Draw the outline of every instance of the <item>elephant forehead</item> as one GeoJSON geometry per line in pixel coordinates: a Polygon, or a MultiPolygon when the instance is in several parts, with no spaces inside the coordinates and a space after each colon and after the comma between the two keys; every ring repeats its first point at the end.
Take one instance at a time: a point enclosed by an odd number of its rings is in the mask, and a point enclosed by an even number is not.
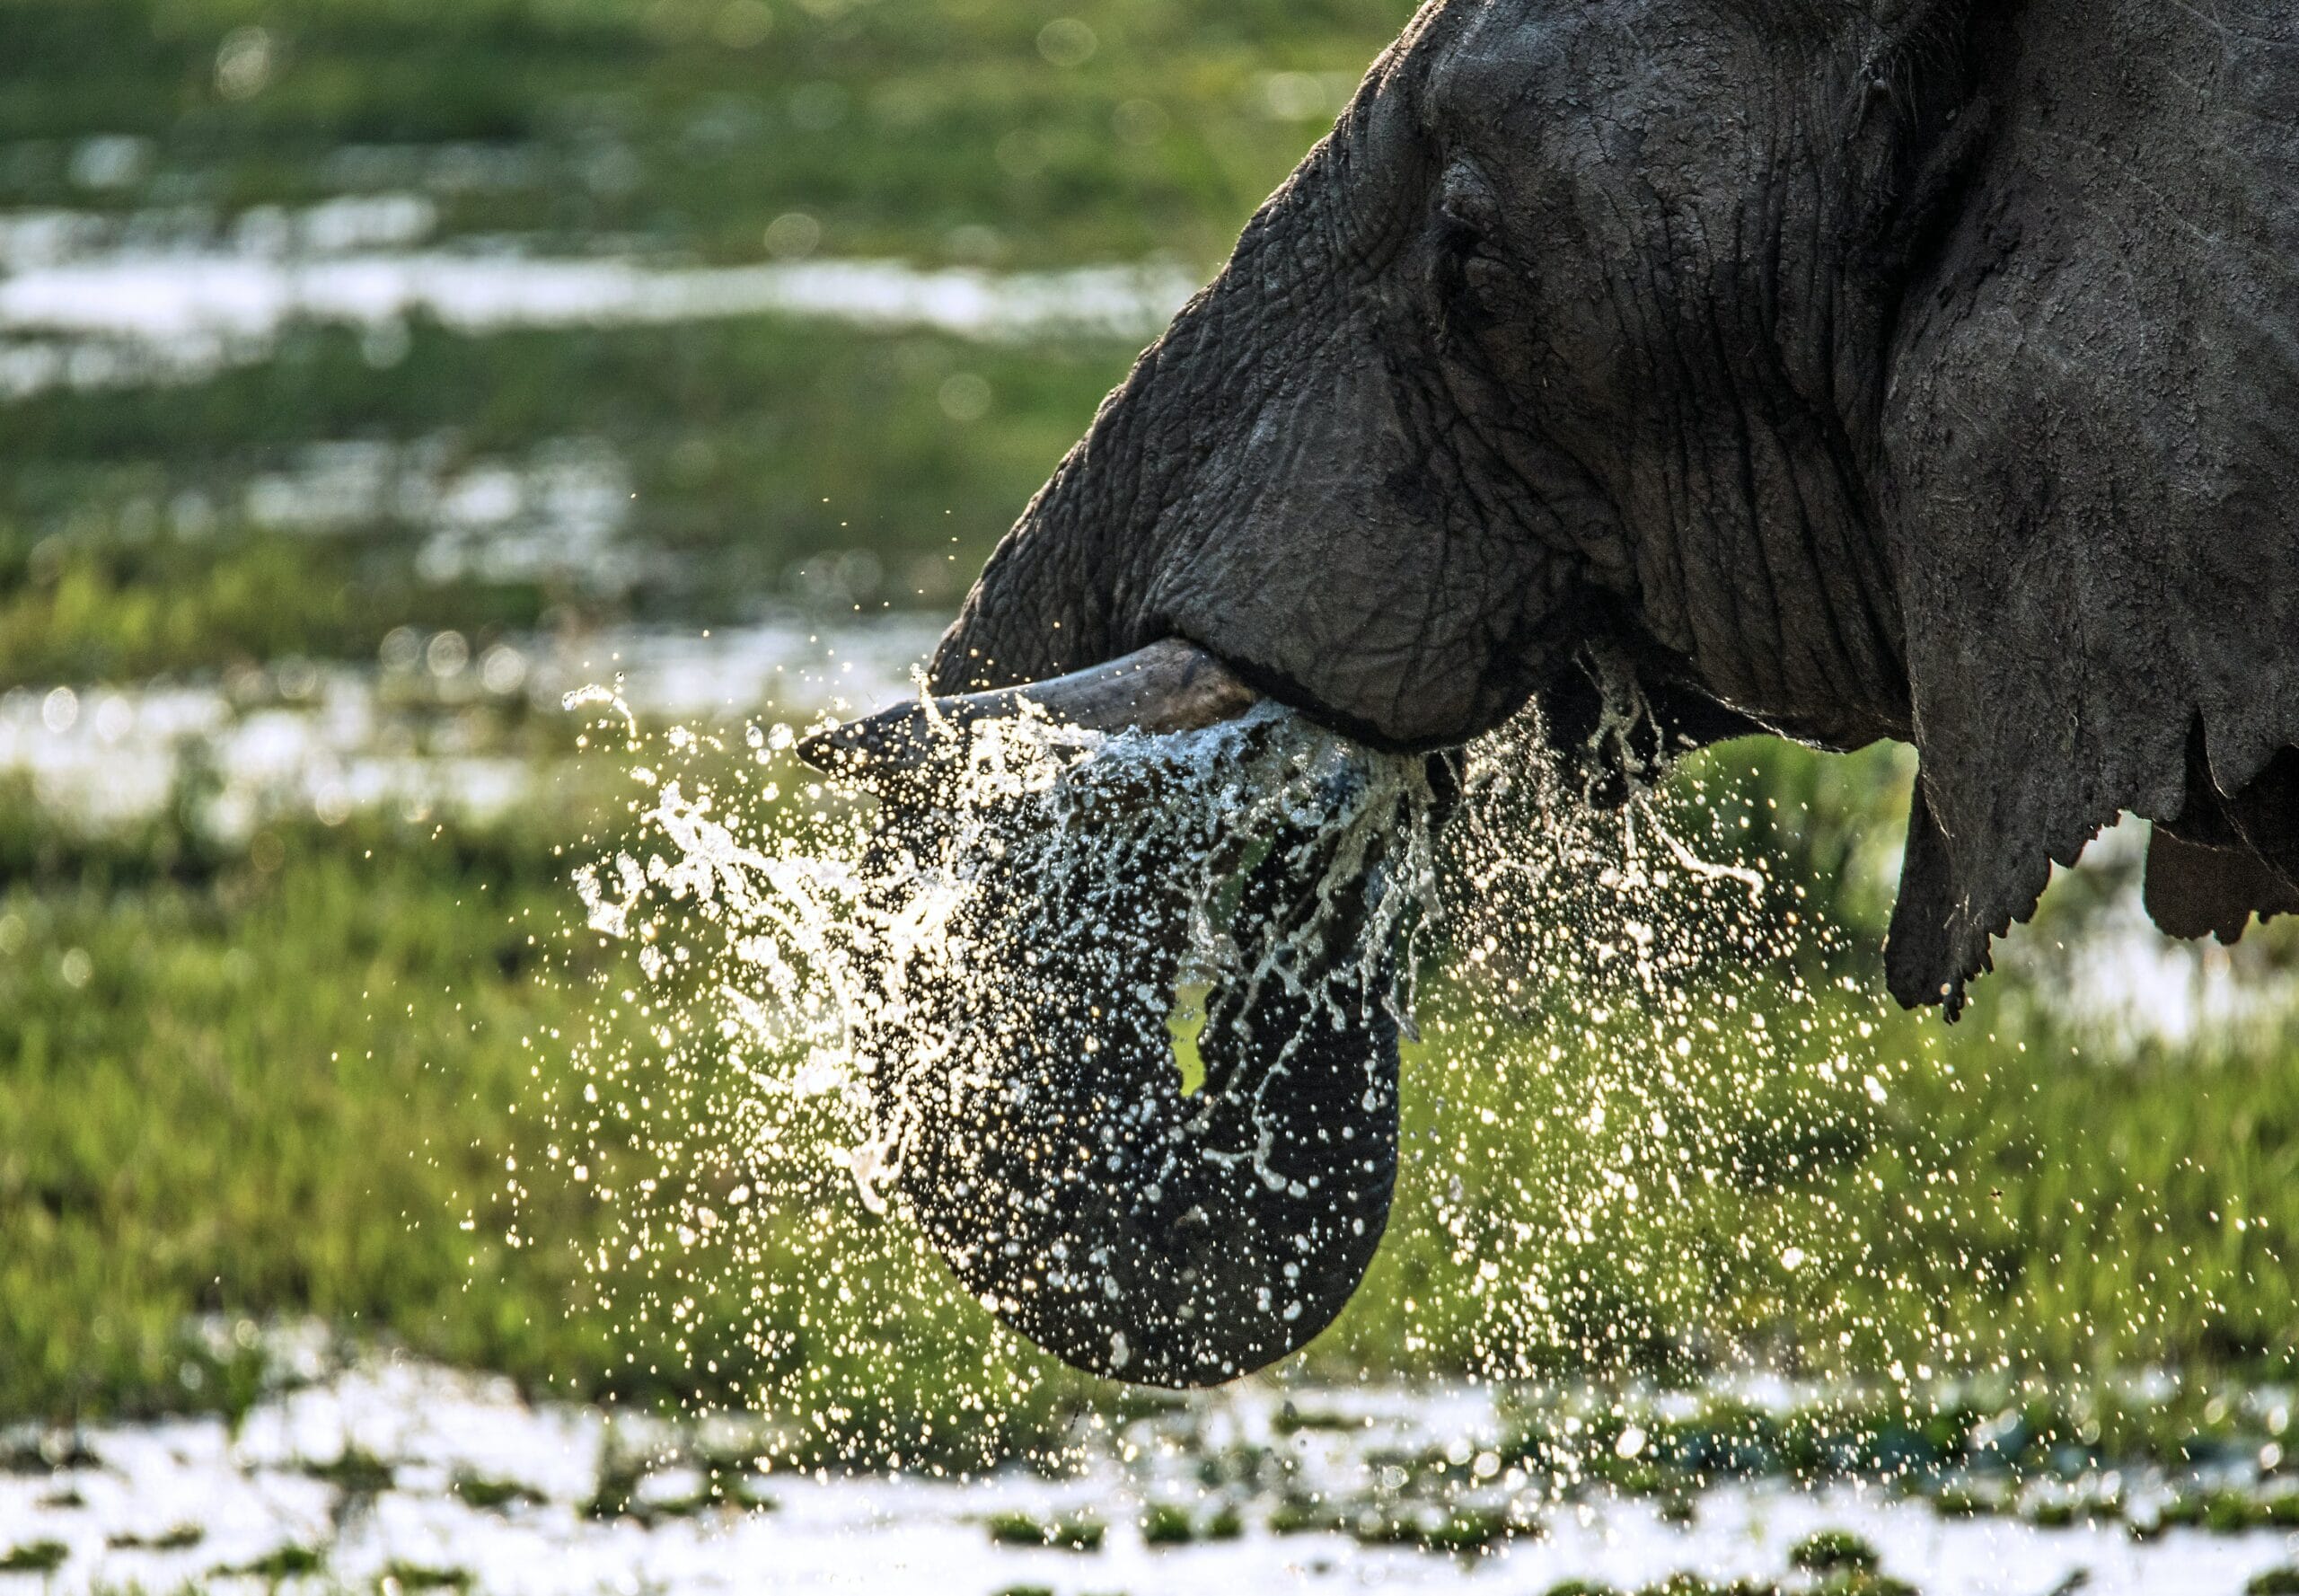
{"type": "Polygon", "coordinates": [[[1416,41],[1407,58],[1405,76],[1417,86],[1416,107],[1423,133],[1442,141],[1503,126],[1520,107],[1537,107],[1570,96],[1576,38],[1587,28],[1582,17],[1559,16],[1554,5],[1520,1],[1513,4],[1451,7],[1460,21],[1452,28],[1432,29],[1416,41]]]}
{"type": "Polygon", "coordinates": [[[1696,171],[1710,165],[1743,121],[1750,101],[1766,92],[1774,64],[1751,33],[1733,31],[1704,13],[1638,0],[1582,5],[1522,0],[1518,4],[1467,8],[1458,29],[1431,31],[1422,45],[1420,108],[1423,128],[1440,143],[1467,147],[1504,170],[1524,171],[1540,164],[1696,171]]]}

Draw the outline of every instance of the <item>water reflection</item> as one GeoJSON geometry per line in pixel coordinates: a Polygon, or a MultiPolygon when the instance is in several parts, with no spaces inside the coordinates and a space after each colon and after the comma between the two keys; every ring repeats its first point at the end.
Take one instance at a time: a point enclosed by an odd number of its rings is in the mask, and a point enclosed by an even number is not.
{"type": "Polygon", "coordinates": [[[772,716],[800,722],[826,711],[861,714],[911,693],[911,673],[932,648],[940,622],[910,614],[826,626],[796,614],[711,631],[619,628],[577,637],[505,639],[476,653],[459,632],[393,631],[375,668],[289,660],[207,683],[134,687],[17,689],[0,695],[0,776],[24,779],[41,806],[81,826],[119,826],[157,816],[195,786],[203,824],[222,839],[243,839],[270,816],[307,813],[334,824],[362,809],[488,819],[532,798],[568,746],[567,735],[535,736],[535,725],[572,727],[559,703],[568,691],[595,683],[612,684],[632,710],[655,724],[772,716]]]}
{"type": "Polygon", "coordinates": [[[431,202],[415,194],[339,198],[300,210],[260,207],[225,223],[199,208],[110,217],[54,210],[0,216],[0,397],[19,397],[61,386],[92,389],[196,381],[271,357],[284,329],[304,322],[363,329],[371,359],[386,366],[404,348],[406,320],[420,314],[465,334],[507,329],[630,326],[769,314],[834,321],[875,329],[918,328],[976,339],[1024,339],[1061,335],[1147,340],[1199,285],[1171,264],[1117,265],[1002,275],[971,268],[926,269],[887,260],[792,259],[715,268],[614,256],[542,257],[504,244],[418,248],[436,221],[431,202]]]}

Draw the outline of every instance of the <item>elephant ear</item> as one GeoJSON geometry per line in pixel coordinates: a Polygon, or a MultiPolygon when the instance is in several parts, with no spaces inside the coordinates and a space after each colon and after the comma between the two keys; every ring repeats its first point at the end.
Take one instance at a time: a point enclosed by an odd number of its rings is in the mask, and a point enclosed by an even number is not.
{"type": "Polygon", "coordinates": [[[1900,1000],[1959,1007],[1963,982],[1989,965],[1989,939],[2031,913],[2051,871],[2126,809],[2162,823],[2246,786],[2299,735],[2299,55],[2282,6],[2224,13],[2145,0],[2030,0],[1976,9],[1960,45],[1987,138],[1971,155],[1898,303],[1880,415],[1881,499],[1903,613],[1920,777],[1887,967],[1900,1000]],[[2189,780],[2191,745],[2207,785],[2198,799],[2189,780]]]}

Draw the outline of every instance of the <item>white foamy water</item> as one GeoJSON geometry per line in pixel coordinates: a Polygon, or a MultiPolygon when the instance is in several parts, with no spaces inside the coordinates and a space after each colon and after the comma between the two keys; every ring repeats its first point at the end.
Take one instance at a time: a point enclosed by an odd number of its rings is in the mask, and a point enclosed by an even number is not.
{"type": "Polygon", "coordinates": [[[2299,1557],[2299,1537],[2275,1531],[2216,1536],[2182,1529],[2141,1542],[2113,1522],[2050,1530],[1993,1518],[1941,1518],[1921,1499],[1850,1483],[1808,1489],[1777,1482],[1730,1485],[1701,1495],[1689,1523],[1606,1494],[1560,1503],[1514,1470],[1500,1470],[1468,1495],[1516,1519],[1520,1532],[1471,1557],[1364,1544],[1344,1532],[1273,1533],[1267,1487],[1200,1485],[1200,1467],[1251,1448],[1283,1461],[1290,1490],[1360,1503],[1380,1500],[1387,1459],[1416,1454],[1480,1459],[1502,1430],[1490,1389],[1443,1385],[1334,1389],[1248,1382],[1118,1428],[1088,1448],[1074,1477],[1053,1480],[1017,1469],[964,1483],[920,1476],[750,1474],[740,1487],[764,1506],[691,1506],[702,1456],[739,1456],[749,1439],[738,1430],[615,1419],[586,1407],[524,1402],[508,1383],[393,1356],[313,1371],[313,1383],[266,1398],[233,1431],[212,1417],[84,1429],[76,1459],[51,1470],[0,1475],[0,1552],[48,1539],[66,1548],[62,1567],[33,1588],[63,1593],[199,1583],[292,1547],[317,1556],[316,1588],[366,1588],[397,1564],[464,1576],[482,1594],[822,1590],[981,1596],[1017,1585],[1158,1596],[1284,1589],[1541,1592],[1569,1577],[1635,1590],[1676,1574],[1786,1582],[1790,1548],[1818,1529],[1853,1530],[1880,1551],[1882,1569],[1931,1596],[2043,1596],[2080,1577],[2089,1596],[2234,1595],[2254,1574],[2299,1557]],[[1081,1553],[998,1545],[986,1521],[1002,1512],[1048,1521],[1083,1515],[1106,1526],[1101,1549],[1081,1553]],[[1149,1546],[1139,1527],[1152,1504],[1181,1506],[1202,1520],[1226,1504],[1240,1520],[1236,1539],[1149,1546]],[[595,1516],[589,1507],[612,1467],[638,1474],[632,1498],[654,1517],[595,1516]],[[1278,1417],[1285,1406],[1352,1426],[1286,1433],[1278,1417]],[[377,1474],[364,1493],[326,1477],[348,1456],[377,1474]],[[499,1508],[471,1505],[474,1485],[509,1497],[499,1508]]]}
{"type": "Polygon", "coordinates": [[[291,323],[334,324],[365,330],[377,358],[387,360],[409,318],[422,314],[465,334],[520,328],[617,327],[764,315],[826,320],[876,329],[921,328],[978,339],[1022,339],[1067,334],[1146,341],[1200,285],[1192,275],[1167,265],[1114,265],[1003,275],[969,268],[922,269],[891,260],[824,260],[709,268],[615,258],[542,257],[501,245],[488,250],[411,247],[430,230],[428,202],[406,196],[339,201],[298,213],[269,212],[222,237],[194,221],[133,226],[55,212],[0,216],[0,397],[64,386],[92,388],[193,380],[267,358],[291,323]]]}

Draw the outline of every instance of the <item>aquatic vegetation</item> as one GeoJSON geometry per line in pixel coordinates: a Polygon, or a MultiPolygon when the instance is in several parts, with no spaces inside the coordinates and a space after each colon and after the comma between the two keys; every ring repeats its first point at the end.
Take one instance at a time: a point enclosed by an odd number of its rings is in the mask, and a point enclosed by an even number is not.
{"type": "Polygon", "coordinates": [[[1641,1590],[1636,1596],[1779,1596],[1778,1587],[1768,1582],[1739,1580],[1720,1583],[1689,1573],[1680,1573],[1641,1590]]]}
{"type": "Polygon", "coordinates": [[[1935,1512],[1942,1518],[1969,1518],[2004,1512],[2007,1504],[2002,1494],[1980,1490],[1965,1484],[1947,1484],[1935,1490],[1930,1498],[1935,1512]]]}
{"type": "Polygon", "coordinates": [[[1368,1512],[1348,1522],[1347,1531],[1361,1543],[1371,1546],[1405,1546],[1425,1551],[1467,1555],[1483,1553],[1519,1533],[1537,1533],[1537,1527],[1513,1519],[1507,1509],[1458,1505],[1434,1510],[1406,1508],[1387,1512],[1368,1512]]]}
{"type": "Polygon", "coordinates": [[[1270,1533],[1282,1536],[1349,1532],[1354,1521],[1352,1515],[1339,1505],[1317,1497],[1287,1494],[1267,1513],[1264,1524],[1270,1533]]]}
{"type": "Polygon", "coordinates": [[[461,1471],[454,1476],[450,1487],[457,1497],[471,1507],[483,1511],[503,1511],[541,1504],[546,1498],[522,1482],[497,1478],[469,1471],[461,1471]]]}
{"type": "Polygon", "coordinates": [[[1871,1571],[1847,1571],[1827,1576],[1810,1588],[1813,1596],[1920,1596],[1917,1587],[1907,1582],[1871,1571]]]}
{"type": "Polygon", "coordinates": [[[992,1543],[1011,1547],[1040,1547],[1077,1553],[1099,1552],[1106,1534],[1106,1525],[1089,1514],[1075,1514],[1043,1519],[1024,1511],[1011,1511],[991,1514],[983,1522],[992,1543]]]}
{"type": "Polygon", "coordinates": [[[322,1572],[326,1565],[326,1556],[320,1549],[287,1542],[246,1563],[216,1570],[219,1574],[244,1575],[271,1581],[277,1581],[314,1574],[322,1572]]]}
{"type": "Polygon", "coordinates": [[[1207,1513],[1176,1502],[1153,1502],[1145,1508],[1140,1525],[1144,1544],[1153,1547],[1180,1546],[1201,1542],[1220,1542],[1238,1539],[1245,1534],[1245,1520],[1236,1502],[1223,1501],[1207,1513]]]}
{"type": "Polygon", "coordinates": [[[187,1550],[200,1544],[205,1538],[206,1532],[202,1526],[184,1521],[154,1534],[120,1533],[107,1538],[107,1546],[117,1549],[163,1551],[187,1550]]]}
{"type": "Polygon", "coordinates": [[[1873,1546],[1854,1532],[1841,1530],[1825,1530],[1813,1532],[1791,1548],[1788,1558],[1793,1568],[1822,1574],[1844,1573],[1872,1574],[1878,1570],[1881,1559],[1873,1546]]]}
{"type": "Polygon", "coordinates": [[[1141,1524],[1142,1539],[1150,1547],[1187,1545],[1196,1538],[1195,1514],[1186,1506],[1169,1503],[1154,1503],[1146,1507],[1141,1524]]]}
{"type": "Polygon", "coordinates": [[[14,1545],[0,1554],[0,1573],[26,1574],[49,1574],[63,1566],[69,1556],[69,1548],[64,1542],[51,1539],[41,1539],[14,1545]]]}
{"type": "Polygon", "coordinates": [[[776,1503],[756,1491],[746,1472],[706,1461],[700,1467],[686,1467],[656,1455],[632,1455],[611,1441],[603,1450],[595,1487],[579,1510],[584,1517],[601,1521],[629,1520],[646,1527],[719,1510],[744,1512],[772,1511],[776,1503]]]}
{"type": "Polygon", "coordinates": [[[392,1465],[361,1448],[347,1445],[335,1459],[304,1465],[303,1472],[329,1482],[348,1497],[371,1497],[391,1489],[395,1477],[392,1465]]]}

